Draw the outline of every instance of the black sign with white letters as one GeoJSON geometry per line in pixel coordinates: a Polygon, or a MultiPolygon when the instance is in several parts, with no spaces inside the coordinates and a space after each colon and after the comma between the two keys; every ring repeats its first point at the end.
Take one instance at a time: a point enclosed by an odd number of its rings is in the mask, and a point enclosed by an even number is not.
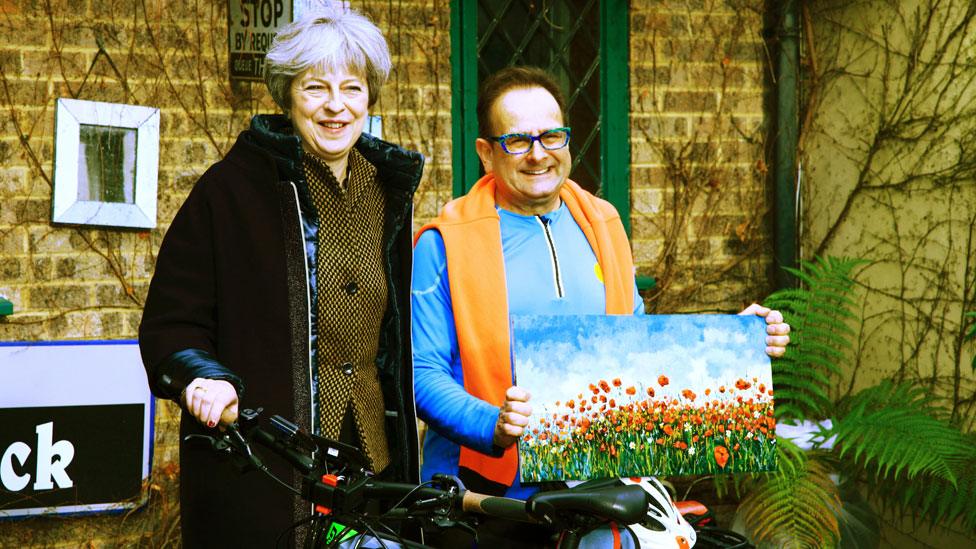
{"type": "Polygon", "coordinates": [[[88,505],[123,501],[140,496],[143,471],[143,451],[145,404],[123,404],[41,407],[0,408],[0,511],[59,506],[88,505]]]}

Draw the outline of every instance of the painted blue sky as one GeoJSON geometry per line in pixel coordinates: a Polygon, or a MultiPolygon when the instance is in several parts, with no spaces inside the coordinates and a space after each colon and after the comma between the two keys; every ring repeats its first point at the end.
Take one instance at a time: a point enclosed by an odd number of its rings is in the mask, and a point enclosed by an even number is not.
{"type": "MultiPolygon", "coordinates": [[[[682,389],[690,389],[701,396],[706,388],[733,385],[738,378],[758,378],[758,382],[772,386],[770,359],[765,353],[765,322],[761,317],[710,314],[706,315],[580,316],[512,316],[515,365],[517,384],[531,392],[533,407],[540,411],[548,403],[573,398],[601,379],[621,378],[624,387],[636,385],[640,396],[648,385],[654,387],[657,398],[679,396],[682,389]],[[671,380],[666,388],[658,387],[657,378],[662,374],[671,380]]],[[[708,398],[720,398],[716,391],[708,398]]]]}

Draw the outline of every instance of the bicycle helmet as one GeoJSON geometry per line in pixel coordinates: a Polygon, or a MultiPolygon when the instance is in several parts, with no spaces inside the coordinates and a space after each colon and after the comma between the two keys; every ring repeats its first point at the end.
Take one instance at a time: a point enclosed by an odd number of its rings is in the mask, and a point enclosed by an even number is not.
{"type": "Polygon", "coordinates": [[[648,513],[641,523],[628,525],[639,541],[641,549],[688,549],[694,546],[696,542],[696,532],[676,508],[669,493],[655,477],[645,477],[643,478],[623,478],[619,480],[625,484],[636,484],[642,487],[649,495],[648,513]]]}

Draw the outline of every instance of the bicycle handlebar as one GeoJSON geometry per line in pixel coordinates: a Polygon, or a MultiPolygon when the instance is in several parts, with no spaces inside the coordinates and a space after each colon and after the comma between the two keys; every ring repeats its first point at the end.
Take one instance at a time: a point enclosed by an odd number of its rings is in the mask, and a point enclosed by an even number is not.
{"type": "MultiPolygon", "coordinates": [[[[420,485],[380,481],[374,478],[361,451],[357,448],[307,433],[279,416],[272,416],[270,430],[258,425],[257,420],[262,410],[243,409],[237,422],[227,425],[218,438],[192,434],[188,438],[209,440],[214,449],[244,459],[247,464],[264,472],[285,486],[291,486],[274,476],[251,450],[250,442],[255,442],[282,457],[302,474],[302,487],[299,495],[330,515],[339,517],[364,512],[366,502],[375,499],[399,499],[392,509],[373,519],[392,520],[444,519],[449,524],[460,524],[454,520],[459,512],[480,514],[513,521],[545,524],[567,528],[571,526],[613,521],[623,524],[637,523],[648,508],[647,493],[637,485],[626,485],[607,489],[582,491],[566,490],[537,493],[525,501],[476,493],[466,490],[460,480],[451,475],[435,475],[433,481],[420,485]]],[[[164,375],[159,384],[176,395],[182,391],[170,377],[164,375]]]]}

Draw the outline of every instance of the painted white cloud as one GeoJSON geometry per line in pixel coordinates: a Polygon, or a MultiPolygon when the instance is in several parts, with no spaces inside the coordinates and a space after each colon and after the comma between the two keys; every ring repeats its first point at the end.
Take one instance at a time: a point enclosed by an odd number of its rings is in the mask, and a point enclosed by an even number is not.
{"type": "Polygon", "coordinates": [[[768,358],[764,354],[764,331],[756,320],[730,320],[728,315],[678,315],[639,317],[602,317],[598,320],[575,317],[549,317],[542,321],[534,320],[516,326],[516,365],[519,385],[532,391],[534,406],[577,397],[579,393],[588,393],[588,384],[619,377],[625,386],[635,385],[642,392],[648,385],[655,389],[657,396],[675,396],[687,387],[701,396],[706,388],[716,389],[721,385],[732,386],[737,379],[757,377],[758,381],[771,386],[768,358]],[[660,374],[667,375],[671,383],[663,390],[656,382],[660,374]]]}

